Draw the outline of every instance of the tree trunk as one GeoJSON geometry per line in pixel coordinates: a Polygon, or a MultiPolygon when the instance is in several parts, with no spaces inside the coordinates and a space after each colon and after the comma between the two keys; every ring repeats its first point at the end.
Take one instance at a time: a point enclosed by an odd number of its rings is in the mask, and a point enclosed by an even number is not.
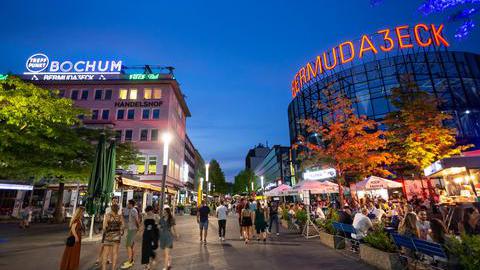
{"type": "Polygon", "coordinates": [[[64,220],[63,201],[64,190],[65,184],[62,182],[59,183],[58,191],[58,195],[56,204],[55,209],[54,220],[55,218],[55,223],[62,223],[64,220]]]}
{"type": "Polygon", "coordinates": [[[342,176],[337,179],[337,183],[339,187],[339,199],[340,209],[342,209],[345,204],[344,203],[344,195],[343,184],[342,186],[343,182],[342,176]]]}

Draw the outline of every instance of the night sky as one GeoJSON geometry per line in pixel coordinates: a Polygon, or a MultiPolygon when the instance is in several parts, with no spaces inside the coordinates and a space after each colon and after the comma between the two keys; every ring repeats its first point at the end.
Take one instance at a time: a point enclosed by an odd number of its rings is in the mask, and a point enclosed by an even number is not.
{"type": "MultiPolygon", "coordinates": [[[[0,73],[23,72],[26,59],[34,53],[41,52],[60,60],[73,60],[120,59],[127,65],[157,64],[174,66],[176,76],[186,97],[193,116],[187,121],[188,134],[205,159],[218,159],[226,174],[228,180],[232,181],[235,174],[244,167],[244,158],[249,148],[259,143],[288,145],[287,107],[291,99],[290,82],[299,67],[322,52],[346,40],[358,38],[365,33],[372,33],[380,29],[421,22],[438,23],[446,20],[446,15],[424,17],[415,10],[422,1],[386,0],[382,6],[370,7],[369,0],[301,1],[235,1],[175,1],[69,1],[20,1],[3,1],[0,5],[0,73]]],[[[479,52],[480,28],[464,41],[455,43],[452,36],[457,25],[448,24],[445,29],[454,49],[479,52]]]]}

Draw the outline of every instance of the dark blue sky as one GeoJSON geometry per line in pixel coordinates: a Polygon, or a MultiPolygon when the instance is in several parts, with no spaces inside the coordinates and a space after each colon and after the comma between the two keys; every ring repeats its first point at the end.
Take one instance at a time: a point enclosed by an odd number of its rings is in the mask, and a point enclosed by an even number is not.
{"type": "MultiPolygon", "coordinates": [[[[341,42],[384,28],[404,24],[440,22],[447,16],[425,17],[415,12],[420,0],[401,1],[387,0],[383,5],[371,8],[368,0],[302,1],[246,1],[194,1],[4,1],[0,6],[0,74],[10,71],[22,72],[26,59],[38,51],[59,59],[79,58],[92,59],[122,59],[126,65],[147,64],[171,65],[176,67],[176,76],[181,84],[192,114],[187,124],[190,137],[205,159],[218,158],[229,180],[244,166],[244,158],[249,148],[260,142],[272,144],[288,144],[287,107],[291,99],[290,82],[297,69],[318,54],[341,42]]],[[[452,45],[458,49],[479,52],[480,35],[475,31],[468,40],[452,45]]],[[[452,34],[456,25],[447,25],[447,33],[452,34]]]]}

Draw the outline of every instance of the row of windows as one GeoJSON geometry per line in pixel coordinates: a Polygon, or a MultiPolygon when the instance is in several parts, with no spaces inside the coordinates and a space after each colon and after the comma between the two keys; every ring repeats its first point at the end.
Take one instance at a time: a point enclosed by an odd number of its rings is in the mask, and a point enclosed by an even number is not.
{"type": "MultiPolygon", "coordinates": [[[[138,135],[138,141],[158,141],[159,139],[158,133],[158,129],[140,129],[140,131],[138,135]]],[[[116,136],[115,136],[117,141],[126,141],[126,142],[130,141],[134,141],[133,136],[133,130],[131,129],[127,129],[123,130],[115,130],[116,136]]]]}
{"type": "MultiPolygon", "coordinates": [[[[129,99],[132,100],[137,100],[140,93],[139,89],[133,88],[130,89],[119,89],[118,95],[118,99],[125,100],[129,99]]],[[[162,95],[162,89],[158,88],[143,88],[143,99],[161,99],[162,95]]],[[[113,91],[112,89],[96,89],[93,96],[94,100],[112,100],[113,91]]],[[[70,98],[73,100],[89,100],[89,94],[92,90],[85,89],[83,90],[70,90],[70,98]]],[[[66,90],[60,90],[59,94],[61,98],[66,96],[66,90]]]]}
{"type": "MultiPolygon", "coordinates": [[[[135,109],[131,108],[133,109],[117,109],[116,120],[135,120],[135,109]]],[[[156,108],[157,109],[142,109],[141,115],[141,119],[144,120],[156,120],[160,119],[160,109],[156,108]]],[[[92,109],[92,114],[91,119],[94,120],[109,120],[110,118],[110,109],[92,109]]]]}

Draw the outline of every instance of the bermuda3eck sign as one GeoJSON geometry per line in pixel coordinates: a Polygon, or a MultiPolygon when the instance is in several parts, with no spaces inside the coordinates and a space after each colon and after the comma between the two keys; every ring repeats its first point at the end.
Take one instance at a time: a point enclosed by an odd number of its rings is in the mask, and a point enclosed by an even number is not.
{"type": "Polygon", "coordinates": [[[357,48],[352,41],[346,41],[331,49],[331,52],[323,52],[323,54],[317,56],[315,61],[309,62],[296,73],[292,82],[292,95],[294,98],[304,85],[325,71],[334,69],[338,65],[345,64],[352,61],[356,58],[361,58],[368,53],[376,54],[382,51],[388,52],[394,49],[408,49],[417,46],[421,47],[438,46],[443,46],[448,47],[450,45],[442,33],[444,26],[442,23],[438,27],[433,24],[428,25],[419,23],[412,28],[413,32],[409,31],[410,27],[407,25],[397,27],[393,29],[383,29],[376,32],[383,37],[381,42],[377,42],[368,35],[363,35],[358,43],[357,48]]]}

